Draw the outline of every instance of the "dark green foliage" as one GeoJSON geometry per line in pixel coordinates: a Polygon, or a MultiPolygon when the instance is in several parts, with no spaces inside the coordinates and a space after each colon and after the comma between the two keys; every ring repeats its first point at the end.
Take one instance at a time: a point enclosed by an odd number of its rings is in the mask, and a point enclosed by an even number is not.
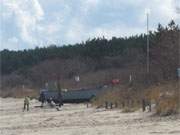
{"type": "MultiPolygon", "coordinates": [[[[87,73],[96,73],[96,71],[104,70],[113,69],[112,74],[116,74],[114,69],[122,70],[126,69],[127,73],[123,74],[128,78],[129,74],[135,74],[136,80],[137,82],[144,83],[146,79],[146,37],[146,34],[136,35],[134,36],[121,38],[113,37],[109,40],[104,38],[98,38],[90,39],[84,42],[78,44],[63,46],[50,45],[49,47],[30,49],[29,50],[15,51],[4,50],[0,51],[1,61],[1,72],[3,77],[2,80],[2,86],[7,86],[11,83],[13,88],[16,85],[20,85],[24,84],[32,86],[42,87],[46,82],[58,80],[59,78],[73,81],[74,76],[79,75],[83,75],[87,73]],[[141,75],[136,75],[141,71],[141,75]]],[[[180,32],[179,26],[174,23],[172,20],[167,27],[164,27],[159,24],[156,32],[150,32],[150,77],[152,81],[156,82],[162,78],[167,79],[176,78],[176,70],[179,66],[179,58],[180,46],[179,42],[180,32]]],[[[96,79],[100,79],[100,75],[96,79]]],[[[70,83],[74,86],[76,84],[70,83]]],[[[110,78],[108,75],[107,80],[110,78]]],[[[83,85],[86,85],[85,81],[83,85]]]]}
{"type": "Polygon", "coordinates": [[[180,29],[178,25],[176,25],[174,21],[171,21],[168,25],[167,27],[162,27],[164,26],[159,25],[158,30],[156,33],[156,38],[155,36],[154,41],[152,44],[151,51],[150,49],[151,57],[151,62],[154,67],[154,68],[159,69],[162,73],[163,79],[169,80],[170,79],[177,77],[177,69],[180,65],[179,55],[180,49],[180,29]]]}
{"type": "Polygon", "coordinates": [[[114,37],[110,40],[108,40],[104,38],[96,38],[89,40],[88,40],[84,43],[77,44],[73,45],[63,46],[59,47],[55,45],[52,45],[48,47],[40,48],[36,47],[35,49],[32,49],[20,51],[15,51],[3,50],[0,52],[1,58],[2,74],[8,74],[14,71],[20,70],[21,72],[24,71],[30,67],[45,60],[57,58],[66,59],[70,58],[79,57],[86,59],[87,58],[91,58],[97,61],[106,56],[117,56],[122,55],[122,56],[127,54],[128,49],[133,48],[143,48],[145,47],[146,37],[145,35],[140,35],[138,36],[134,36],[127,38],[118,38],[114,37]]]}

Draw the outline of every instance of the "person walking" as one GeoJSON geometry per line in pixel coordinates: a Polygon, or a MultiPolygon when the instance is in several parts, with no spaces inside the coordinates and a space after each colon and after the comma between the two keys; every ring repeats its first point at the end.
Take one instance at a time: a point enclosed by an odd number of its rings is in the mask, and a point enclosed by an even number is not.
{"type": "Polygon", "coordinates": [[[27,95],[24,100],[24,106],[23,111],[27,110],[28,112],[29,110],[29,97],[27,95]]]}

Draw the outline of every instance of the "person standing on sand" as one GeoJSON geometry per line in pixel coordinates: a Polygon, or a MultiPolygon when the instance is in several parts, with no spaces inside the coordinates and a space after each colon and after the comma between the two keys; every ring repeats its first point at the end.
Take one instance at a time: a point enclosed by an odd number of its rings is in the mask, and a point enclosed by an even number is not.
{"type": "Polygon", "coordinates": [[[24,106],[23,110],[24,112],[27,108],[27,111],[29,111],[29,97],[27,95],[24,100],[24,106]]]}

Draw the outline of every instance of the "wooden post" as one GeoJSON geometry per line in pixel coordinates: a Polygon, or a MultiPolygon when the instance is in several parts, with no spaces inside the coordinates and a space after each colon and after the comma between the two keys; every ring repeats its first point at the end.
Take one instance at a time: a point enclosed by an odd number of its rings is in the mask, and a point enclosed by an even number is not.
{"type": "Polygon", "coordinates": [[[114,108],[113,107],[113,103],[111,101],[110,103],[110,109],[114,108]]]}
{"type": "Polygon", "coordinates": [[[143,113],[145,110],[146,104],[145,103],[145,99],[142,99],[142,107],[143,113]]]}
{"type": "Polygon", "coordinates": [[[106,100],[105,105],[105,109],[108,109],[108,102],[106,100]]]}
{"type": "Polygon", "coordinates": [[[150,113],[152,109],[151,106],[151,101],[149,101],[149,111],[150,113]]]}

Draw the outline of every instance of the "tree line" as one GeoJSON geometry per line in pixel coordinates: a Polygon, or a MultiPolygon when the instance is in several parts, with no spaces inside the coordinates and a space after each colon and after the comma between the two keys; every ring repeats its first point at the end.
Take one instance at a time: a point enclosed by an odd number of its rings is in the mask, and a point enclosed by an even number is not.
{"type": "MultiPolygon", "coordinates": [[[[113,37],[109,40],[103,37],[90,39],[84,42],[71,45],[58,46],[56,45],[50,45],[50,46],[41,48],[37,47],[33,49],[17,51],[10,51],[6,49],[1,51],[0,52],[1,60],[0,58],[1,67],[1,71],[3,78],[2,85],[6,86],[12,84],[12,88],[13,87],[18,84],[30,84],[34,87],[35,83],[37,87],[41,87],[46,81],[51,80],[58,78],[55,76],[61,76],[62,78],[69,79],[78,74],[82,74],[90,72],[95,74],[95,71],[99,71],[112,68],[116,69],[121,70],[122,68],[129,69],[136,66],[136,68],[145,73],[142,69],[146,68],[146,41],[147,35],[145,34],[135,35],[135,36],[119,38],[113,37]]],[[[179,42],[180,34],[180,29],[178,25],[172,20],[168,25],[164,27],[159,23],[157,30],[150,32],[150,73],[153,81],[157,81],[159,77],[166,79],[176,78],[177,73],[176,72],[177,68],[180,67],[179,63],[180,41],[179,42]]],[[[142,76],[140,76],[141,80],[143,80],[142,76]]],[[[100,79],[99,75],[96,77],[100,79]]]]}
{"type": "Polygon", "coordinates": [[[109,40],[104,38],[96,38],[90,39],[85,42],[73,45],[63,45],[65,46],[50,45],[49,47],[45,47],[41,48],[37,47],[34,49],[25,50],[19,51],[10,51],[6,49],[1,51],[0,53],[1,57],[1,70],[2,74],[8,74],[13,72],[14,71],[19,70],[26,69],[43,61],[57,58],[66,59],[77,57],[80,57],[85,59],[90,58],[94,60],[98,60],[106,56],[119,56],[119,55],[123,56],[127,54],[128,53],[128,49],[133,48],[145,49],[144,50],[145,52],[146,35],[144,34],[140,34],[142,35],[130,36],[132,37],[119,38],[113,37],[113,38],[109,40]]]}

